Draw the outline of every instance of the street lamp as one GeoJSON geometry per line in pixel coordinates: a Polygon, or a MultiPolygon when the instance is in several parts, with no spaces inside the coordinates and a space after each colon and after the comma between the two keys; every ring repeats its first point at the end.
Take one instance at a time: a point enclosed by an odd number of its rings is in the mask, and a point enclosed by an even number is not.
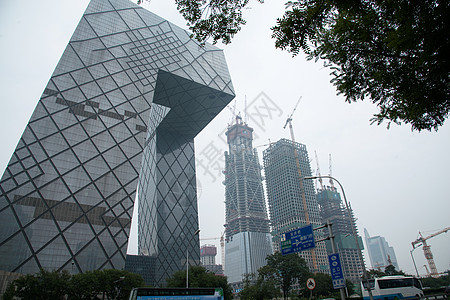
{"type": "MultiPolygon", "coordinates": [[[[123,281],[125,278],[125,276],[122,276],[117,279],[118,280],[113,281],[115,292],[116,294],[114,299],[118,299],[120,295],[121,289],[121,285],[122,285],[121,283],[119,287],[119,283],[123,281]]],[[[103,295],[104,297],[104,292],[103,295]]]]}
{"type": "Polygon", "coordinates": [[[413,255],[413,251],[417,248],[413,246],[413,248],[414,249],[410,250],[411,257],[413,262],[413,266],[414,265],[417,276],[418,280],[419,279],[419,275],[416,265],[413,255]]]}
{"type": "Polygon", "coordinates": [[[351,222],[352,235],[354,236],[355,242],[357,249],[359,257],[363,270],[363,279],[366,284],[370,300],[374,300],[371,290],[365,265],[361,249],[359,245],[359,244],[354,223],[353,217],[350,211],[343,187],[339,181],[333,177],[326,175],[322,175],[324,176],[319,176],[303,177],[304,181],[306,179],[317,179],[326,178],[331,179],[337,182],[339,185],[343,195],[344,201],[348,215],[349,218],[351,222]]]}
{"type": "Polygon", "coordinates": [[[190,242],[195,236],[199,234],[200,230],[201,229],[197,229],[190,240],[188,240],[188,243],[186,253],[186,288],[190,287],[189,286],[188,280],[189,274],[189,246],[190,242]]]}

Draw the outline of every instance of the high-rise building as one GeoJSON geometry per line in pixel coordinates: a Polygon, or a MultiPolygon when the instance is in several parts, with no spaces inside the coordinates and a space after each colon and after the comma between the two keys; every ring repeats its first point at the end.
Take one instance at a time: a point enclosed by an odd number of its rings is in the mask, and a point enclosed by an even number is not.
{"type": "Polygon", "coordinates": [[[229,126],[226,133],[229,151],[225,153],[225,199],[226,213],[225,236],[225,258],[224,271],[230,283],[237,285],[241,283],[245,274],[257,273],[258,269],[266,264],[266,256],[272,254],[271,238],[262,182],[261,170],[256,149],[252,147],[253,131],[238,115],[235,124],[229,126]]]}
{"type": "Polygon", "coordinates": [[[365,235],[365,240],[367,248],[371,263],[372,268],[377,269],[384,271],[387,266],[392,265],[394,266],[396,270],[400,270],[397,259],[395,253],[394,248],[389,245],[385,238],[381,236],[377,236],[371,237],[368,232],[366,228],[364,229],[365,235]]]}
{"type": "Polygon", "coordinates": [[[217,254],[217,249],[215,245],[202,245],[200,248],[200,258],[202,266],[208,271],[217,275],[224,275],[222,265],[217,265],[216,262],[215,258],[217,254]]]}
{"type": "Polygon", "coordinates": [[[91,0],[42,95],[0,182],[0,270],[17,273],[36,273],[41,268],[52,270],[67,270],[73,273],[96,269],[124,268],[132,213],[137,193],[139,206],[139,254],[152,257],[151,284],[155,286],[164,284],[166,278],[186,265],[186,250],[189,249],[191,263],[199,263],[198,219],[194,151],[194,138],[233,98],[234,94],[223,51],[208,44],[202,46],[192,39],[189,33],[128,0],[91,0]]]}
{"type": "Polygon", "coordinates": [[[200,257],[202,265],[216,265],[215,258],[217,254],[217,249],[215,245],[202,245],[200,249],[200,257]]]}
{"type": "MultiPolygon", "coordinates": [[[[305,145],[285,139],[282,139],[277,142],[272,144],[263,151],[263,156],[265,176],[270,218],[271,223],[274,249],[280,251],[280,235],[296,228],[300,228],[310,224],[315,228],[323,224],[319,213],[319,207],[314,189],[314,185],[312,180],[303,180],[303,177],[311,176],[311,172],[310,163],[307,150],[305,145]]],[[[301,257],[305,259],[311,272],[329,272],[328,261],[326,250],[324,243],[316,243],[316,248],[300,252],[301,257]]],[[[315,231],[315,235],[320,235],[320,232],[315,231]]]]}
{"type": "MultiPolygon", "coordinates": [[[[320,215],[324,224],[328,222],[332,224],[332,232],[333,234],[337,252],[339,253],[344,276],[344,278],[349,280],[356,284],[360,284],[363,269],[353,234],[352,227],[352,221],[356,230],[356,224],[354,223],[353,212],[350,207],[350,213],[353,219],[350,219],[348,212],[344,206],[339,193],[334,186],[323,186],[321,185],[317,192],[317,199],[319,206],[320,215]]],[[[326,241],[326,245],[328,254],[333,254],[332,247],[329,241],[326,241]]],[[[364,249],[363,243],[361,237],[358,236],[359,245],[361,250],[364,249]]]]}

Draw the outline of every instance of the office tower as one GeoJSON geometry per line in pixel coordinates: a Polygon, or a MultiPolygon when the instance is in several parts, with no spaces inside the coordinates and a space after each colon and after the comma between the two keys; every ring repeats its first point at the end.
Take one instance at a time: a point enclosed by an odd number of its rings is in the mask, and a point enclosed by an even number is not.
{"type": "Polygon", "coordinates": [[[400,270],[397,259],[395,253],[394,248],[389,245],[385,238],[381,236],[377,236],[371,237],[368,232],[366,228],[364,229],[365,235],[365,240],[372,267],[373,269],[377,269],[383,271],[387,266],[392,265],[394,266],[396,270],[400,270]]]}
{"type": "Polygon", "coordinates": [[[209,272],[213,273],[217,275],[223,275],[223,272],[222,265],[217,265],[216,262],[215,258],[217,254],[217,249],[215,245],[202,245],[200,248],[200,258],[202,266],[209,272]]]}
{"type": "MultiPolygon", "coordinates": [[[[319,206],[320,215],[325,225],[328,222],[332,224],[332,230],[336,247],[336,251],[339,253],[344,276],[347,279],[351,281],[355,284],[359,284],[361,280],[363,269],[359,255],[357,246],[352,232],[352,221],[357,233],[356,224],[354,223],[353,212],[350,207],[350,213],[353,219],[351,220],[341,198],[332,181],[330,181],[332,185],[330,186],[323,186],[322,182],[317,192],[317,199],[319,206]]],[[[333,253],[331,245],[329,241],[326,241],[326,246],[328,254],[332,254],[333,253]]],[[[361,250],[364,249],[363,243],[361,237],[358,236],[359,245],[361,250]]]]}
{"type": "Polygon", "coordinates": [[[258,159],[257,151],[252,147],[253,129],[243,122],[241,118],[237,115],[236,123],[228,127],[226,134],[229,151],[225,153],[225,199],[226,213],[225,236],[225,259],[224,270],[229,282],[238,287],[245,274],[257,273],[258,269],[266,264],[266,257],[272,253],[269,223],[265,204],[260,165],[258,159]]]}
{"type": "MultiPolygon", "coordinates": [[[[311,170],[307,150],[305,145],[285,139],[282,139],[277,142],[272,144],[263,151],[263,158],[269,209],[270,219],[272,226],[272,232],[274,249],[280,252],[280,235],[291,230],[312,224],[313,228],[322,225],[317,201],[312,180],[303,180],[303,177],[311,176],[311,170]]],[[[327,255],[324,243],[316,243],[315,249],[300,252],[301,257],[305,259],[311,272],[329,272],[328,261],[327,255]]],[[[321,235],[321,231],[313,231],[316,238],[321,235]]]]}
{"type": "Polygon", "coordinates": [[[214,265],[215,263],[215,258],[217,254],[217,250],[216,246],[212,245],[204,245],[200,247],[200,258],[202,265],[214,265]]]}
{"type": "Polygon", "coordinates": [[[131,219],[136,193],[139,205],[139,254],[154,257],[152,286],[162,285],[167,277],[186,266],[186,249],[190,252],[189,261],[199,263],[199,239],[194,233],[198,228],[194,149],[194,137],[235,97],[222,50],[207,44],[202,46],[190,38],[189,33],[127,0],[91,0],[45,89],[0,182],[0,270],[18,273],[36,273],[41,268],[52,270],[66,270],[75,273],[89,270],[124,267],[131,219]]]}

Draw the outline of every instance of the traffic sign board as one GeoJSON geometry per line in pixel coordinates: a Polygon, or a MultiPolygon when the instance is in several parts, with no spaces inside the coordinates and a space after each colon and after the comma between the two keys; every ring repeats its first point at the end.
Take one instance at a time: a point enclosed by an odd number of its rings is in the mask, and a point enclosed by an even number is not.
{"type": "Polygon", "coordinates": [[[315,280],[312,278],[308,278],[307,281],[306,285],[309,290],[313,290],[315,288],[316,284],[315,280]]]}
{"type": "Polygon", "coordinates": [[[282,255],[290,254],[296,252],[298,252],[314,248],[315,244],[312,225],[308,225],[301,228],[295,229],[285,233],[281,234],[281,249],[282,255]]]}
{"type": "Polygon", "coordinates": [[[345,286],[345,282],[342,269],[340,260],[338,252],[333,254],[330,254],[328,257],[330,267],[330,271],[332,279],[334,289],[338,289],[346,287],[345,286]]]}

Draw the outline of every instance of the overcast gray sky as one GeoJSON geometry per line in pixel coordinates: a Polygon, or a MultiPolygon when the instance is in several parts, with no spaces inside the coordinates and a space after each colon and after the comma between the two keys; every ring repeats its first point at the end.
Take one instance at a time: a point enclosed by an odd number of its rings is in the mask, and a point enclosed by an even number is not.
{"type": "MultiPolygon", "coordinates": [[[[330,83],[329,69],[323,68],[321,62],[306,61],[303,55],[292,58],[289,53],[275,49],[270,29],[284,10],[284,1],[274,1],[261,4],[254,1],[245,13],[248,23],[229,46],[218,45],[225,53],[236,94],[236,109],[254,130],[256,147],[283,138],[289,138],[289,131],[283,128],[286,118],[292,111],[298,99],[302,99],[293,117],[293,123],[296,141],[306,144],[314,174],[318,165],[313,151],[317,152],[321,174],[329,175],[329,154],[332,153],[332,175],[342,183],[348,200],[353,207],[360,233],[366,228],[372,236],[381,235],[393,246],[401,269],[410,274],[415,274],[410,254],[411,244],[418,236],[419,231],[426,235],[450,226],[450,197],[446,189],[450,184],[450,125],[448,121],[438,132],[411,132],[409,125],[392,125],[388,131],[385,125],[370,125],[369,119],[377,110],[369,101],[347,104],[330,83]]],[[[87,5],[87,0],[42,0],[38,1],[0,1],[0,83],[1,87],[0,106],[0,170],[2,174],[39,99],[55,67],[87,5]]],[[[201,238],[219,238],[223,231],[224,217],[224,179],[220,172],[224,168],[223,153],[227,148],[223,133],[232,119],[233,102],[196,138],[197,168],[201,238]]],[[[438,271],[450,270],[450,233],[444,233],[429,240],[438,271]]],[[[153,0],[143,6],[185,29],[185,23],[171,0],[153,0]]],[[[413,252],[420,273],[425,274],[425,259],[421,248],[413,252]]],[[[220,254],[219,239],[200,241],[217,245],[220,254]]],[[[261,159],[264,146],[257,148],[261,159]]],[[[135,252],[136,248],[133,244],[129,251],[135,252]]]]}

